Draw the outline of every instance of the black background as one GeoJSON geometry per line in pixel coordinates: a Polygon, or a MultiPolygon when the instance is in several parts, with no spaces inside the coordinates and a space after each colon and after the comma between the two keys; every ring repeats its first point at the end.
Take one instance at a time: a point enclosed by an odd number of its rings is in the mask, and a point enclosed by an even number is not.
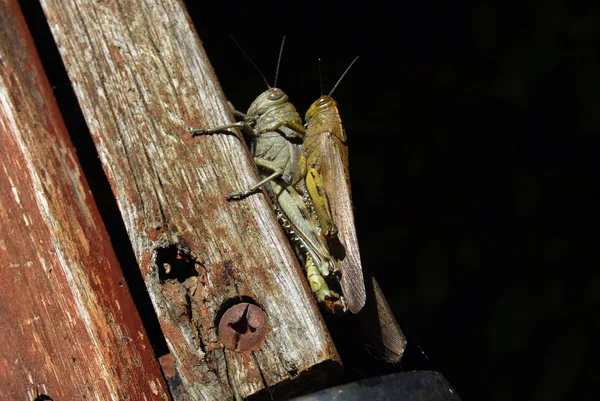
{"type": "MultiPolygon", "coordinates": [[[[355,216],[363,263],[374,272],[410,342],[401,367],[389,368],[367,358],[355,321],[327,319],[346,365],[342,382],[399,370],[432,369],[442,372],[464,400],[546,400],[591,399],[592,385],[600,375],[596,360],[599,354],[597,309],[600,305],[598,226],[590,218],[597,205],[593,200],[598,183],[595,138],[600,128],[599,8],[559,0],[543,2],[424,2],[390,5],[382,2],[193,2],[186,5],[226,95],[242,111],[267,86],[229,38],[233,35],[272,83],[282,35],[287,37],[277,86],[286,91],[302,115],[320,94],[317,58],[322,58],[323,83],[327,93],[355,56],[361,56],[334,94],[348,135],[355,216]]],[[[158,355],[166,352],[119,215],[89,135],[72,138],[158,355]]],[[[20,1],[70,131],[79,133],[85,126],[39,5],[34,1],[20,1]]]]}

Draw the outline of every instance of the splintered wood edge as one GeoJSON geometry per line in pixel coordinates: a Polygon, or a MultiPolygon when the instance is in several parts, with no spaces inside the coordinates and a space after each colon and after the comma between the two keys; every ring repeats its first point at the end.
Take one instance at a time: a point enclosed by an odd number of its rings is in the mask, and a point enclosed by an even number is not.
{"type": "Polygon", "coordinates": [[[324,381],[339,374],[340,361],[303,274],[264,194],[253,195],[242,201],[226,202],[224,195],[253,185],[259,178],[245,145],[237,133],[191,137],[187,127],[212,127],[232,122],[232,116],[210,64],[181,1],[159,0],[111,2],[43,0],[43,7],[118,204],[135,253],[173,358],[174,371],[171,383],[181,383],[178,389],[191,398],[240,398],[275,388],[305,386],[314,388],[310,381],[298,380],[317,371],[324,381]],[[218,320],[225,307],[239,301],[248,301],[261,307],[269,318],[270,331],[260,349],[251,353],[238,353],[223,347],[217,332],[218,320]]]}

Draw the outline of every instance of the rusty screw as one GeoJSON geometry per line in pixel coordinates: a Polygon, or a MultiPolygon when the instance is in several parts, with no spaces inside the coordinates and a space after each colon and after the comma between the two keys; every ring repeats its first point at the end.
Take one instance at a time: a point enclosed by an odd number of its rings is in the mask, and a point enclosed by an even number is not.
{"type": "Polygon", "coordinates": [[[269,327],[266,313],[259,307],[255,305],[247,303],[239,303],[229,308],[223,315],[220,320],[218,330],[219,337],[222,343],[229,348],[238,352],[243,352],[258,350],[266,337],[269,327]]]}

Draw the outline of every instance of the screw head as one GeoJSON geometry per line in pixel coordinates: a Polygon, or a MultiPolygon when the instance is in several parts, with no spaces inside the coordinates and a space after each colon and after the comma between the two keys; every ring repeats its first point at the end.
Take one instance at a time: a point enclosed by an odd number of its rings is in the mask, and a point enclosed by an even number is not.
{"type": "Polygon", "coordinates": [[[232,350],[239,352],[244,352],[253,351],[259,349],[267,335],[269,328],[267,315],[261,308],[255,305],[247,303],[239,303],[229,308],[223,315],[220,320],[218,328],[218,334],[221,341],[225,346],[232,350]]]}

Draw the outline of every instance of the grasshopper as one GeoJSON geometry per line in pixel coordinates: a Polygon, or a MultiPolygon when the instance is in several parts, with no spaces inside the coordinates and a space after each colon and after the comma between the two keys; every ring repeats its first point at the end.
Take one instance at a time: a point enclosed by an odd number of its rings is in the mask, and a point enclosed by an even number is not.
{"type": "Polygon", "coordinates": [[[330,96],[346,73],[356,60],[355,58],[328,96],[322,96],[312,104],[305,116],[306,130],[296,181],[305,180],[306,192],[310,198],[308,204],[313,205],[316,221],[322,235],[328,239],[330,248],[337,253],[342,273],[341,278],[341,287],[350,311],[354,313],[359,313],[365,303],[366,293],[354,221],[349,175],[348,152],[346,144],[346,137],[335,101],[330,96]]]}
{"type": "Polygon", "coordinates": [[[331,96],[352,65],[357,61],[358,56],[349,66],[339,79],[329,94],[322,96],[311,105],[305,116],[306,132],[299,164],[298,182],[305,177],[306,192],[311,199],[308,204],[313,206],[315,219],[322,236],[327,238],[331,248],[340,263],[342,291],[351,312],[358,313],[368,334],[376,345],[372,347],[378,356],[390,363],[399,363],[406,346],[406,340],[374,276],[369,278],[366,289],[355,228],[349,176],[348,151],[346,144],[346,134],[342,124],[336,102],[331,96]]]}
{"type": "MultiPolygon", "coordinates": [[[[330,288],[325,278],[329,278],[332,286],[338,285],[340,271],[336,261],[331,255],[326,243],[322,240],[313,218],[302,197],[291,184],[296,181],[298,174],[298,166],[305,132],[300,115],[282,90],[276,87],[277,72],[274,85],[270,86],[263,74],[236,42],[241,51],[258,71],[269,88],[257,97],[250,106],[246,114],[234,109],[234,113],[241,121],[208,129],[190,129],[193,135],[216,133],[238,127],[249,137],[255,164],[259,169],[261,181],[241,192],[227,195],[227,200],[239,200],[257,191],[264,186],[273,202],[279,221],[295,244],[294,249],[305,268],[309,284],[317,299],[321,303],[332,313],[345,313],[347,309],[344,298],[336,291],[330,288]]],[[[281,46],[277,68],[278,73],[285,37],[281,46]]]]}

